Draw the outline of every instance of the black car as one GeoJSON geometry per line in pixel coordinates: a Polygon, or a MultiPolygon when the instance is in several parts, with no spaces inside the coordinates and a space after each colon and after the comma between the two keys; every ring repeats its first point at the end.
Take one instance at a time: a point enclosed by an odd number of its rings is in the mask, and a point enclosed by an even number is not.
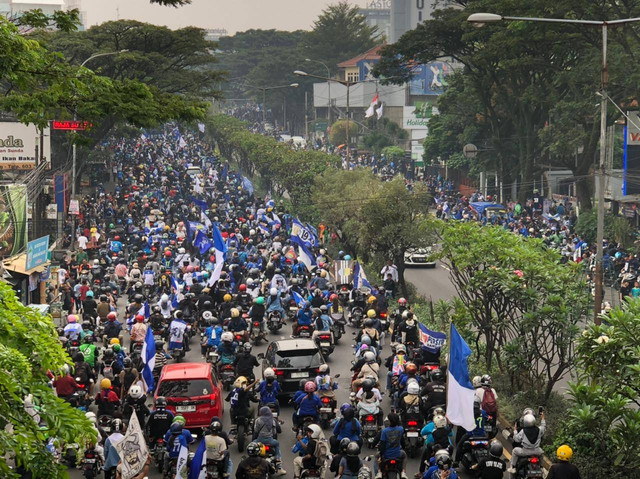
{"type": "Polygon", "coordinates": [[[273,368],[276,374],[277,380],[282,390],[283,395],[290,396],[299,389],[299,384],[301,379],[315,380],[319,366],[326,363],[319,349],[313,340],[309,339],[287,339],[272,342],[268,347],[263,359],[262,367],[262,371],[268,368],[273,368]]]}

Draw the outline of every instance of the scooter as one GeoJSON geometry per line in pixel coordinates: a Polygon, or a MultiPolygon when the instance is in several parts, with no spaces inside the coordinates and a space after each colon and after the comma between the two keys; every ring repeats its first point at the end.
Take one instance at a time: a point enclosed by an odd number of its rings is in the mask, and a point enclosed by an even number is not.
{"type": "Polygon", "coordinates": [[[278,331],[282,328],[283,323],[282,314],[278,311],[272,311],[268,313],[267,324],[268,330],[274,333],[278,331]]]}
{"type": "Polygon", "coordinates": [[[330,354],[334,351],[334,346],[332,338],[332,335],[330,331],[319,331],[314,338],[317,346],[318,346],[322,353],[323,357],[328,358],[330,354]]]}
{"type": "Polygon", "coordinates": [[[470,471],[474,470],[481,461],[488,456],[489,441],[487,437],[472,437],[465,440],[463,444],[462,451],[461,463],[466,469],[470,471]]]}

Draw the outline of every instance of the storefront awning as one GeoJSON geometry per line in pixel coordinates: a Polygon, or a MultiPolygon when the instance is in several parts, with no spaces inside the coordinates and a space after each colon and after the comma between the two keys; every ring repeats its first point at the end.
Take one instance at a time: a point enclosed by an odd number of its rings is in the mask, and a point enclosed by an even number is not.
{"type": "Polygon", "coordinates": [[[26,252],[19,255],[8,258],[3,261],[3,265],[4,269],[12,273],[16,273],[24,275],[29,275],[35,273],[42,273],[51,263],[48,261],[30,270],[26,271],[26,262],[27,254],[26,252]]]}

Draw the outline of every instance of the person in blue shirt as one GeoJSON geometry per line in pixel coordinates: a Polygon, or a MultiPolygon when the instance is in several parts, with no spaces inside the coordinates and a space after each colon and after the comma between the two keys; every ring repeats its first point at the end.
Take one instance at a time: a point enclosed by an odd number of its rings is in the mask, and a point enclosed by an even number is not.
{"type": "Polygon", "coordinates": [[[425,425],[422,429],[420,435],[425,438],[425,446],[420,464],[420,473],[424,472],[427,460],[432,457],[435,448],[437,450],[444,448],[446,446],[453,446],[454,442],[454,437],[453,430],[448,426],[446,418],[443,414],[434,414],[433,420],[425,425]]]}
{"type": "Polygon", "coordinates": [[[220,326],[217,317],[211,317],[207,322],[207,327],[205,330],[204,338],[206,342],[201,348],[201,352],[203,356],[207,353],[207,348],[213,349],[217,349],[221,342],[221,337],[224,331],[222,327],[220,326]]]}
{"type": "Polygon", "coordinates": [[[115,236],[113,240],[110,243],[110,250],[115,253],[119,253],[123,250],[123,245],[121,241],[120,243],[120,238],[119,236],[115,236]]]}
{"type": "Polygon", "coordinates": [[[195,441],[191,434],[184,426],[181,421],[176,421],[177,416],[165,436],[165,441],[167,454],[165,457],[165,470],[169,470],[171,462],[179,457],[181,448],[183,447],[187,447],[195,441]]]}
{"type": "Polygon", "coordinates": [[[337,453],[339,448],[339,444],[342,439],[347,438],[351,441],[357,442],[359,446],[362,446],[362,440],[361,435],[362,431],[360,423],[355,417],[355,411],[352,405],[348,403],[346,403],[341,406],[340,410],[342,417],[335,424],[333,431],[333,436],[331,436],[330,441],[332,453],[337,453]]]}
{"type": "Polygon", "coordinates": [[[303,307],[299,310],[297,314],[297,319],[295,323],[294,321],[293,328],[293,336],[297,336],[298,332],[298,326],[310,326],[312,322],[312,318],[311,305],[310,303],[305,301],[303,307]]]}
{"type": "Polygon", "coordinates": [[[444,449],[436,452],[432,466],[427,471],[423,476],[423,479],[458,479],[458,476],[456,472],[452,467],[452,461],[448,451],[444,449]]]}
{"type": "Polygon", "coordinates": [[[278,412],[280,411],[279,404],[277,397],[280,393],[281,389],[277,380],[275,372],[271,367],[264,370],[264,380],[259,383],[258,390],[260,397],[260,407],[271,403],[275,404],[278,412]]]}
{"type": "Polygon", "coordinates": [[[378,444],[379,453],[377,455],[378,461],[374,462],[374,468],[377,476],[381,476],[378,472],[380,464],[384,461],[393,459],[401,461],[402,473],[402,477],[406,479],[406,454],[402,449],[402,440],[404,432],[404,428],[400,424],[400,416],[396,413],[389,413],[388,418],[389,426],[384,428],[381,432],[378,444]]]}
{"type": "Polygon", "coordinates": [[[217,350],[219,354],[220,365],[233,364],[234,361],[237,344],[233,340],[234,338],[231,332],[228,331],[221,334],[221,341],[219,345],[217,350]]]}
{"type": "Polygon", "coordinates": [[[311,381],[306,381],[304,388],[304,396],[299,396],[296,402],[298,409],[297,414],[294,418],[294,425],[296,426],[307,417],[312,417],[314,424],[318,419],[319,408],[321,407],[322,403],[319,397],[315,394],[316,388],[315,382],[311,381]]]}
{"type": "Polygon", "coordinates": [[[285,313],[280,296],[280,292],[277,288],[273,287],[269,291],[269,296],[267,299],[267,306],[266,310],[267,314],[273,311],[279,311],[284,319],[285,313]]]}

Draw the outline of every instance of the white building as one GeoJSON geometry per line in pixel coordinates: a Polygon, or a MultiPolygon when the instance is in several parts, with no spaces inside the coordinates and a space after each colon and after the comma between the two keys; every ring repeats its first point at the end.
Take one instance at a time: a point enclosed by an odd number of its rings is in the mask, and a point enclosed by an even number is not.
{"type": "Polygon", "coordinates": [[[410,30],[414,29],[421,23],[431,18],[432,13],[435,9],[435,0],[391,0],[390,27],[390,35],[388,39],[389,43],[394,43],[405,33],[410,30]]]}
{"type": "Polygon", "coordinates": [[[81,24],[79,27],[80,31],[86,28],[86,14],[82,9],[81,0],[0,0],[0,14],[10,17],[18,15],[24,12],[37,9],[41,9],[46,15],[53,15],[54,11],[77,9],[80,11],[80,18],[81,24]]]}
{"type": "Polygon", "coordinates": [[[360,9],[359,13],[365,16],[367,25],[377,28],[379,34],[384,36],[384,39],[389,40],[391,33],[391,0],[368,0],[365,7],[360,9]]]}

